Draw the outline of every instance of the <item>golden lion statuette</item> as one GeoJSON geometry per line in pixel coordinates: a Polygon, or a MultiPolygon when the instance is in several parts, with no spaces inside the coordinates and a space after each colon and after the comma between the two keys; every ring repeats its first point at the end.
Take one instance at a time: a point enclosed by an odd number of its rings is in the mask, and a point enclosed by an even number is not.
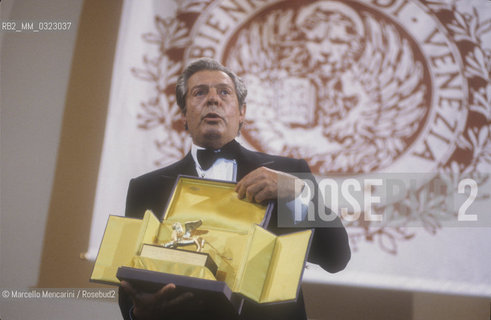
{"type": "Polygon", "coordinates": [[[163,247],[168,248],[177,248],[183,246],[195,244],[197,252],[201,252],[205,242],[202,238],[195,235],[195,231],[202,225],[202,220],[197,220],[193,221],[185,222],[185,232],[181,223],[177,222],[172,225],[172,240],[168,242],[163,244],[163,247]]]}

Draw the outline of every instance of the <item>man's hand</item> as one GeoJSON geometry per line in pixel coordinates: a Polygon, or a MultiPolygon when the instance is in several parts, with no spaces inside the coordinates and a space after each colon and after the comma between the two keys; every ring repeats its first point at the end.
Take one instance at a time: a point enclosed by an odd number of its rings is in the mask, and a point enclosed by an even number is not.
{"type": "Polygon", "coordinates": [[[300,179],[290,174],[274,170],[264,167],[260,167],[251,172],[244,177],[237,183],[235,191],[237,192],[240,199],[246,197],[249,201],[253,201],[260,203],[266,200],[278,199],[292,200],[296,198],[301,192],[304,186],[304,182],[300,179]]]}
{"type": "Polygon", "coordinates": [[[139,291],[134,288],[126,281],[121,281],[121,287],[131,298],[134,304],[133,315],[136,320],[152,320],[169,318],[170,319],[175,316],[188,311],[198,306],[198,302],[194,301],[194,295],[190,292],[186,292],[176,296],[174,291],[177,287],[173,284],[167,284],[158,291],[154,293],[147,293],[139,291]]]}

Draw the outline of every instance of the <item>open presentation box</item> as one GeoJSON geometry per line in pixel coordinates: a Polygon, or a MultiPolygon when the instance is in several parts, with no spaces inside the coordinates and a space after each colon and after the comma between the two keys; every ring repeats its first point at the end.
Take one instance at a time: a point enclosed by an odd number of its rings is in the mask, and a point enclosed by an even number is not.
{"type": "MultiPolygon", "coordinates": [[[[277,303],[296,300],[306,259],[308,253],[312,231],[308,230],[277,236],[264,229],[268,222],[271,214],[272,204],[262,205],[239,199],[236,192],[234,183],[183,176],[179,176],[161,222],[150,210],[146,212],[143,219],[128,218],[110,215],[91,277],[91,281],[115,284],[119,284],[120,280],[126,280],[142,290],[154,291],[169,283],[175,283],[176,287],[215,297],[215,301],[222,301],[237,310],[237,302],[244,297],[258,303],[277,303]],[[167,257],[153,253],[153,249],[142,255],[142,249],[150,245],[158,251],[159,246],[172,240],[172,226],[177,222],[182,224],[199,219],[203,222],[195,232],[205,242],[201,253],[193,253],[197,255],[206,254],[216,268],[211,268],[205,263],[200,265],[171,255],[167,257]]],[[[192,254],[196,246],[190,245],[173,250],[186,250],[192,254]]]]}

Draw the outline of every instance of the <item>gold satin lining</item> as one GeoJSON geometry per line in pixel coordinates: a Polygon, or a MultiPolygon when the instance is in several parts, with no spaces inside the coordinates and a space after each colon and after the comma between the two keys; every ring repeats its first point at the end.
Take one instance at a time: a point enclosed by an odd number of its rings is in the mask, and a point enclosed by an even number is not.
{"type": "Polygon", "coordinates": [[[259,224],[263,221],[266,211],[266,206],[239,199],[235,190],[235,184],[223,182],[211,181],[188,178],[180,178],[177,184],[176,190],[171,199],[170,205],[165,212],[164,219],[171,222],[180,221],[180,222],[201,219],[203,222],[202,228],[222,229],[235,232],[248,232],[251,224],[259,224]]]}
{"type": "Polygon", "coordinates": [[[139,233],[136,244],[136,249],[139,255],[141,251],[144,243],[149,244],[153,244],[157,240],[157,236],[160,228],[160,221],[151,211],[147,210],[142,221],[139,233]]]}
{"type": "MultiPolygon", "coordinates": [[[[274,302],[295,299],[311,234],[310,230],[299,232],[278,237],[257,225],[263,221],[266,210],[265,206],[238,199],[234,184],[188,178],[180,178],[171,202],[165,213],[164,221],[159,221],[151,211],[147,211],[142,220],[115,216],[109,218],[91,279],[119,284],[116,274],[118,267],[124,266],[212,280],[225,281],[231,290],[242,294],[257,302],[274,302]],[[143,244],[162,244],[172,240],[172,225],[176,222],[183,223],[199,219],[204,223],[196,230],[196,235],[205,240],[202,252],[208,253],[218,267],[216,278],[206,267],[149,258],[139,256],[143,244]]],[[[195,245],[189,245],[178,249],[194,251],[195,245]]]]}
{"type": "Polygon", "coordinates": [[[107,225],[92,274],[91,279],[100,280],[108,282],[119,283],[119,281],[116,277],[116,273],[119,266],[126,265],[138,251],[136,244],[142,222],[141,220],[137,219],[126,218],[118,216],[110,216],[107,225]]]}
{"type": "Polygon", "coordinates": [[[295,299],[300,282],[310,238],[312,234],[312,230],[307,230],[277,237],[274,253],[271,260],[270,271],[268,274],[260,301],[261,303],[282,301],[295,299]]]}
{"type": "MultiPolygon", "coordinates": [[[[249,233],[242,233],[232,232],[220,229],[216,230],[203,228],[202,226],[197,230],[201,230],[199,236],[205,240],[205,244],[201,252],[208,253],[213,260],[217,264],[218,270],[217,279],[226,282],[233,292],[236,285],[237,271],[243,263],[248,242],[250,237],[249,233]]],[[[162,244],[167,242],[171,239],[172,225],[169,221],[162,221],[158,237],[158,243],[162,244]]],[[[180,247],[180,249],[195,251],[195,246],[193,245],[180,247]]],[[[253,229],[249,226],[251,234],[253,229]]]]}
{"type": "Polygon", "coordinates": [[[257,226],[255,226],[253,234],[249,242],[246,254],[247,254],[246,258],[243,264],[243,268],[239,271],[240,277],[239,282],[235,290],[256,301],[259,301],[269,269],[271,257],[272,256],[275,245],[276,236],[269,232],[257,226]]]}

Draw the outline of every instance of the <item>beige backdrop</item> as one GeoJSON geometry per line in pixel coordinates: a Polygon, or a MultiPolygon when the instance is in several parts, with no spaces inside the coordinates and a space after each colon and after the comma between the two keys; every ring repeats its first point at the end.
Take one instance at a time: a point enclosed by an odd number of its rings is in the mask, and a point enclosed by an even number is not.
{"type": "MultiPolygon", "coordinates": [[[[101,153],[113,60],[121,8],[120,1],[17,1],[1,0],[0,5],[0,19],[38,21],[46,19],[69,20],[73,23],[71,31],[64,33],[1,33],[1,95],[1,151],[0,288],[68,288],[93,286],[88,281],[92,264],[79,257],[87,249],[98,168],[101,153]]],[[[405,292],[401,292],[342,286],[308,285],[305,290],[310,317],[321,319],[328,312],[338,319],[381,319],[489,319],[489,299],[405,292]]],[[[99,318],[118,318],[118,312],[116,303],[71,300],[15,301],[0,298],[0,319],[38,319],[65,318],[76,319],[99,318]]]]}

